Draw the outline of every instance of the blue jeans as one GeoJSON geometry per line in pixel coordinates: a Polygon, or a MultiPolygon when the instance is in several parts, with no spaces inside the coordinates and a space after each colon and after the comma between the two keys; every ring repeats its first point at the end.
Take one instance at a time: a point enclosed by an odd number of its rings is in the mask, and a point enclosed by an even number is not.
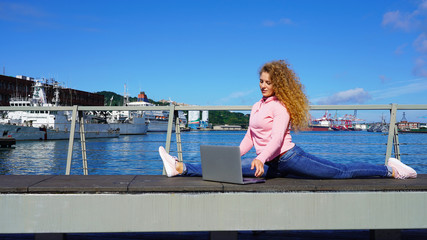
{"type": "MultiPolygon", "coordinates": [[[[199,163],[184,163],[184,171],[183,176],[190,176],[195,177],[193,176],[201,177],[202,175],[202,171],[201,164],[199,163]]],[[[252,159],[242,159],[242,173],[244,177],[254,177],[255,173],[255,169],[251,171],[251,165],[252,159]]],[[[265,172],[267,172],[266,167],[268,170],[268,166],[265,165],[265,172]]],[[[267,176],[266,175],[265,173],[263,177],[267,176]]]]}
{"type": "MultiPolygon", "coordinates": [[[[387,177],[391,175],[390,169],[384,165],[378,165],[366,163],[357,163],[342,164],[329,161],[304,152],[300,147],[295,146],[284,154],[284,155],[269,162],[264,165],[264,170],[265,172],[263,177],[270,178],[290,176],[309,178],[336,179],[355,178],[372,177],[376,176],[383,177],[387,177]]],[[[202,176],[201,166],[200,164],[185,164],[186,168],[185,176],[202,176]]],[[[243,160],[242,163],[242,170],[244,176],[254,177],[255,170],[250,170],[251,161],[243,160]]]]}

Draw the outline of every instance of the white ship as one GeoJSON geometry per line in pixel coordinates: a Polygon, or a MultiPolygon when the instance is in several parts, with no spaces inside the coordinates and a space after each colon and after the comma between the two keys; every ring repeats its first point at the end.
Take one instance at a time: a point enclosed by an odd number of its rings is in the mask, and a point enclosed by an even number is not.
{"type": "MultiPolygon", "coordinates": [[[[169,116],[169,112],[167,111],[155,110],[148,110],[144,111],[137,111],[138,114],[144,114],[145,118],[149,125],[148,126],[148,132],[166,132],[168,127],[169,116]]],[[[144,92],[141,92],[138,96],[138,101],[134,102],[129,102],[124,105],[128,106],[156,106],[153,104],[148,102],[147,96],[146,96],[144,92]]],[[[183,112],[179,111],[179,117],[181,122],[180,125],[185,126],[186,124],[186,120],[185,116],[183,112]]],[[[173,132],[175,129],[175,124],[173,124],[173,132]]]]}
{"type": "MultiPolygon", "coordinates": [[[[107,121],[113,129],[119,129],[121,135],[142,135],[147,134],[149,123],[145,116],[145,113],[140,111],[113,111],[107,119],[107,121]]],[[[126,87],[125,85],[124,104],[126,107],[129,103],[128,96],[126,92],[126,87]]]]}
{"type": "MultiPolygon", "coordinates": [[[[3,115],[0,121],[0,135],[13,137],[17,140],[52,140],[69,139],[71,126],[71,112],[67,111],[11,111],[3,115]]],[[[47,102],[44,87],[40,81],[36,80],[33,90],[32,98],[26,99],[12,98],[10,101],[10,106],[18,107],[41,106],[59,106],[59,88],[57,84],[54,85],[55,89],[55,97],[53,100],[54,104],[47,102]]],[[[88,115],[84,117],[85,138],[119,137],[119,132],[108,124],[98,123],[94,116],[88,115]]],[[[78,122],[75,127],[75,139],[80,137],[79,129],[80,129],[78,122]]]]}
{"type": "Polygon", "coordinates": [[[113,111],[112,116],[107,119],[108,124],[114,129],[119,130],[121,135],[142,135],[147,134],[149,124],[146,120],[144,114],[136,113],[128,111],[113,111]]]}

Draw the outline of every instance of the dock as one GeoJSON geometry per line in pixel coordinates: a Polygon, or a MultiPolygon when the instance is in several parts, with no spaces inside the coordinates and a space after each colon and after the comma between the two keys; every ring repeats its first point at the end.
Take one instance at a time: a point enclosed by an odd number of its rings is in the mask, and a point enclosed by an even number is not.
{"type": "Polygon", "coordinates": [[[335,230],[371,230],[378,239],[400,239],[400,229],[427,229],[427,174],[420,174],[417,179],[400,180],[379,178],[369,179],[327,180],[283,178],[269,179],[266,183],[247,185],[239,185],[205,181],[197,177],[169,177],[157,175],[0,175],[0,234],[35,234],[39,236],[51,236],[56,234],[60,240],[64,233],[85,233],[198,232],[211,232],[211,239],[237,239],[236,231],[335,230]]]}
{"type": "Polygon", "coordinates": [[[14,145],[16,144],[16,139],[11,137],[0,137],[0,148],[10,148],[14,145]]]}

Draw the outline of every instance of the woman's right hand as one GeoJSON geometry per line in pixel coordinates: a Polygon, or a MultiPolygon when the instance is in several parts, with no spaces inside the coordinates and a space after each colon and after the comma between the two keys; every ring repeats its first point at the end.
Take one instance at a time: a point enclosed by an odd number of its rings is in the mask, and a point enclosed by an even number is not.
{"type": "Polygon", "coordinates": [[[251,164],[251,170],[256,169],[255,173],[255,177],[261,177],[264,173],[264,165],[260,160],[256,159],[254,159],[251,164]]]}

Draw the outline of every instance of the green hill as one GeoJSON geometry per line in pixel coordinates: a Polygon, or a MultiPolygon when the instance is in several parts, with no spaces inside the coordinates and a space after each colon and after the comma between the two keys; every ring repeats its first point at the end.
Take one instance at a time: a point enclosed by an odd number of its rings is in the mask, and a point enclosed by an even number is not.
{"type": "MultiPolygon", "coordinates": [[[[117,94],[113,92],[107,91],[101,91],[99,92],[94,92],[97,94],[103,95],[104,97],[104,105],[107,106],[122,106],[124,97],[121,95],[117,94]],[[114,98],[111,100],[112,96],[114,98]]],[[[150,103],[154,103],[153,104],[162,106],[165,105],[169,105],[159,102],[157,102],[151,99],[148,99],[150,103]]],[[[129,97],[129,101],[132,102],[133,102],[137,101],[137,97],[129,97]]]]}
{"type": "MultiPolygon", "coordinates": [[[[209,122],[213,125],[222,125],[226,124],[231,125],[238,125],[244,127],[242,128],[247,128],[249,121],[249,114],[245,114],[241,113],[221,110],[222,111],[209,111],[209,122]]],[[[104,106],[123,106],[123,96],[109,91],[101,91],[96,93],[104,96],[104,106]]],[[[150,103],[161,106],[168,105],[167,103],[157,102],[151,99],[148,99],[150,103]]],[[[129,97],[129,102],[133,102],[137,101],[137,97],[129,97]]]]}
{"type": "Polygon", "coordinates": [[[249,123],[249,114],[245,114],[237,112],[225,111],[209,111],[209,122],[213,125],[222,125],[226,124],[231,125],[238,125],[243,127],[241,128],[247,128],[249,123]]]}

